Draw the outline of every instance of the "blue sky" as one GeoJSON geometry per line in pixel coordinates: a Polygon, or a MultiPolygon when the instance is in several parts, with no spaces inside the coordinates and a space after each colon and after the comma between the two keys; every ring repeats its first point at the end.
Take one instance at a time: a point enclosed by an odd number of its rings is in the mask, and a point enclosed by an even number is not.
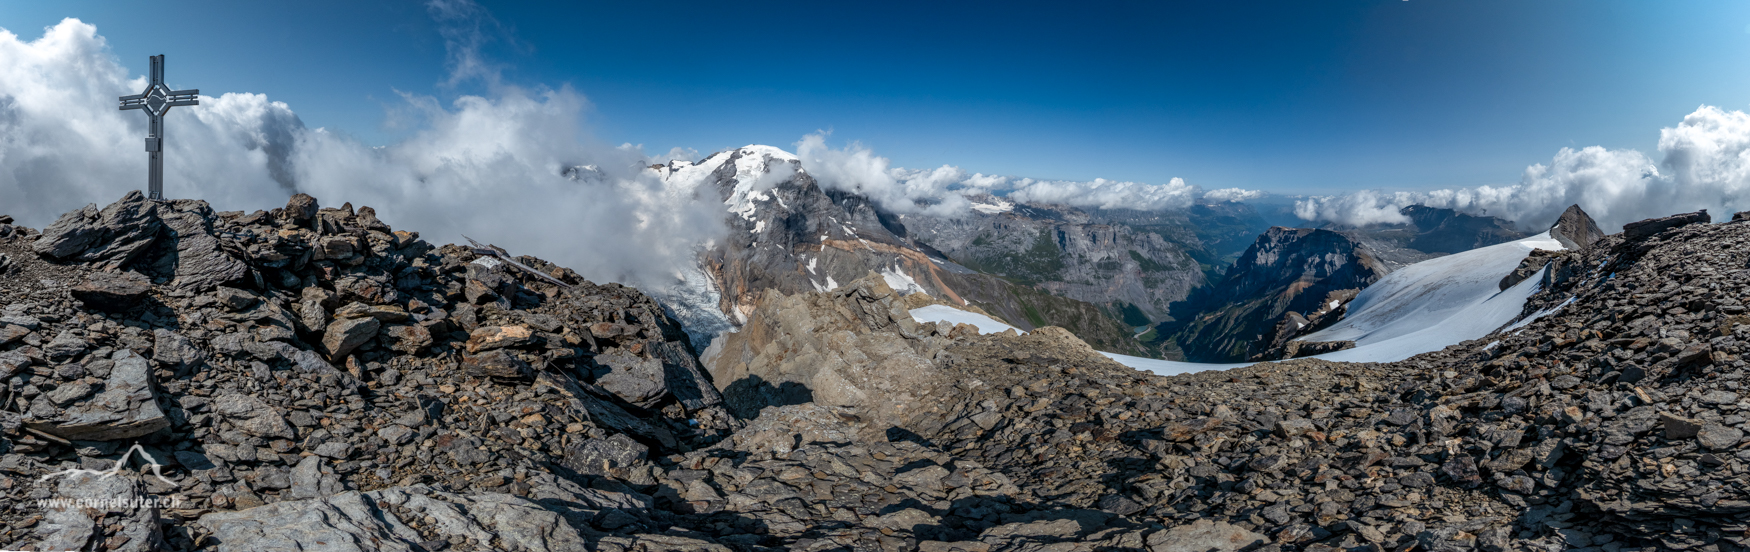
{"type": "MultiPolygon", "coordinates": [[[[1741,111],[1750,101],[1750,2],[1424,1],[1317,2],[988,3],[945,6],[938,3],[583,2],[560,5],[487,1],[486,54],[508,83],[529,88],[571,86],[591,100],[586,127],[603,142],[643,144],[652,153],[680,146],[704,153],[755,142],[787,147],[814,130],[829,129],[833,143],[860,141],[900,166],[922,168],[951,164],[972,172],[1080,180],[1101,178],[1163,183],[1176,176],[1204,188],[1242,187],[1285,193],[1333,193],[1362,188],[1421,190],[1518,182],[1527,164],[1547,163],[1560,147],[1602,146],[1653,152],[1660,133],[1703,104],[1741,111]]],[[[147,54],[168,54],[170,84],[211,94],[252,91],[289,104],[305,122],[382,145],[407,134],[399,92],[447,98],[483,91],[479,80],[449,85],[444,38],[420,2],[196,2],[176,3],[0,2],[0,26],[30,41],[66,16],[93,23],[125,66],[144,74],[147,54]]]]}

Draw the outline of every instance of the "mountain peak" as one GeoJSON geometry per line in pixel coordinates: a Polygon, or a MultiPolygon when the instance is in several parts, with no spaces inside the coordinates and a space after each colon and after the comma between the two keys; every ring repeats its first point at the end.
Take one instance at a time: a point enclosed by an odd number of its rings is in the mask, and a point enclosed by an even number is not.
{"type": "Polygon", "coordinates": [[[1576,203],[1567,208],[1550,229],[1550,236],[1558,241],[1568,250],[1580,250],[1603,238],[1604,234],[1591,217],[1580,208],[1576,203]]]}

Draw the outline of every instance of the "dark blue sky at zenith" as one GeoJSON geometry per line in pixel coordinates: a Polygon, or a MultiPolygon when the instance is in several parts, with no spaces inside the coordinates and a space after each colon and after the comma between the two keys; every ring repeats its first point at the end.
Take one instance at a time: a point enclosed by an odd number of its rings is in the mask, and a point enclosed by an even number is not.
{"type": "MultiPolygon", "coordinates": [[[[481,2],[489,16],[484,52],[509,84],[531,88],[571,86],[593,102],[587,127],[601,142],[642,144],[652,154],[688,147],[702,154],[755,142],[785,147],[816,130],[830,130],[834,145],[858,140],[901,167],[928,168],[950,163],[971,172],[1073,180],[1101,178],[1162,183],[1176,176],[1206,188],[1242,187],[1291,194],[1374,188],[1413,190],[1517,182],[1523,169],[1563,148],[1596,145],[1653,152],[1660,132],[1703,104],[1741,110],[1750,107],[1750,3],[1715,1],[1649,2],[1379,0],[1328,2],[941,3],[763,2],[481,2]]],[[[255,92],[289,104],[305,122],[382,145],[408,133],[401,92],[447,99],[485,91],[479,79],[449,84],[444,38],[421,2],[193,2],[0,2],[0,26],[30,41],[66,16],[93,23],[123,64],[143,75],[149,54],[168,54],[170,85],[207,93],[255,92]]]]}

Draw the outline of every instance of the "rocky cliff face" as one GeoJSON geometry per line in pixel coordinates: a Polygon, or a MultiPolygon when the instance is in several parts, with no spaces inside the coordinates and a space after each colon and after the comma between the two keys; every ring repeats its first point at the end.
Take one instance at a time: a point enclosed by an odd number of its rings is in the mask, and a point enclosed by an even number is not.
{"type": "Polygon", "coordinates": [[[1240,362],[1267,349],[1276,324],[1289,312],[1308,314],[1329,309],[1325,298],[1334,291],[1364,288],[1387,273],[1386,267],[1365,247],[1334,231],[1275,227],[1262,234],[1229,270],[1225,278],[1179,306],[1178,322],[1162,325],[1162,332],[1189,360],[1204,362],[1240,362]]]}
{"type": "Polygon", "coordinates": [[[1091,214],[1070,207],[1018,204],[986,196],[979,205],[988,207],[961,218],[903,216],[911,240],[937,251],[967,267],[1043,289],[1055,295],[1106,307],[1123,320],[1125,310],[1133,310],[1132,326],[1166,319],[1169,305],[1186,297],[1192,290],[1206,284],[1197,260],[1182,247],[1153,232],[1139,231],[1129,225],[1101,223],[1091,214]]]}

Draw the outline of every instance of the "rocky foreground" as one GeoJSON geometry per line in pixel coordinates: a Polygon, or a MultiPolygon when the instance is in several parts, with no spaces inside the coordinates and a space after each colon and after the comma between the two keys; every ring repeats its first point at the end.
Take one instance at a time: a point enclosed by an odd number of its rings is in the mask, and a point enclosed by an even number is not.
{"type": "Polygon", "coordinates": [[[746,325],[698,356],[661,306],[630,287],[586,283],[572,271],[491,247],[434,246],[380,223],[369,208],[321,208],[306,195],[270,212],[216,213],[199,201],[149,202],[134,193],[111,206],[72,212],[42,231],[0,224],[0,549],[69,550],[1158,550],[1736,550],[1750,528],[1743,384],[1750,223],[1697,224],[1694,216],[1606,238],[1578,252],[1540,256],[1545,288],[1526,308],[1537,317],[1521,328],[1393,364],[1341,364],[1306,359],[1164,379],[1108,361],[1068,332],[1046,327],[1020,336],[914,322],[906,311],[931,299],[900,295],[875,276],[827,292],[761,295],[746,325]]]}

